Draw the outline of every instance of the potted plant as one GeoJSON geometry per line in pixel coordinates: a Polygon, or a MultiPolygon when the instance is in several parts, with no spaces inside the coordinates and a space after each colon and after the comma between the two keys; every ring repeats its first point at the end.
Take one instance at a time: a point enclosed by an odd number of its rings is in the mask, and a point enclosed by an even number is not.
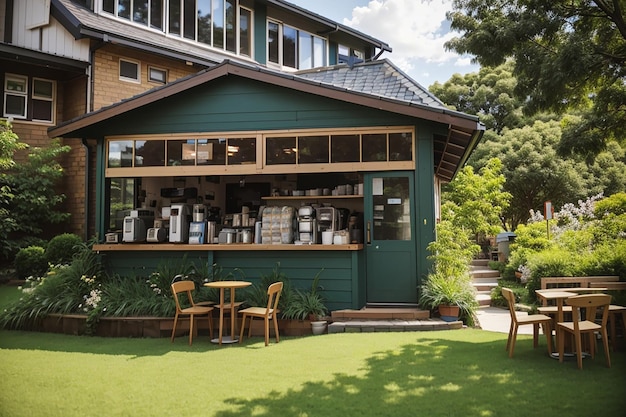
{"type": "Polygon", "coordinates": [[[440,268],[439,270],[431,272],[428,276],[426,282],[421,286],[420,301],[420,305],[431,310],[437,310],[442,319],[446,321],[454,321],[462,318],[467,324],[473,324],[473,317],[478,305],[475,295],[475,291],[471,284],[469,274],[440,268]]]}
{"type": "Polygon", "coordinates": [[[295,289],[292,298],[283,313],[283,317],[294,319],[303,320],[310,319],[312,328],[314,334],[320,334],[324,332],[327,322],[325,318],[328,311],[325,305],[325,301],[319,291],[319,272],[314,279],[310,289],[306,291],[295,289]]]}

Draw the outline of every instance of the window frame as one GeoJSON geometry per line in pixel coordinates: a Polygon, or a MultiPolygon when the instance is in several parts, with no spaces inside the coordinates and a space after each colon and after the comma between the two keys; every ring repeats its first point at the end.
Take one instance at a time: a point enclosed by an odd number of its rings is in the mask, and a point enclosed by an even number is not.
{"type": "Polygon", "coordinates": [[[278,67],[283,70],[305,70],[327,66],[329,61],[329,40],[308,31],[300,29],[292,25],[286,24],[279,20],[268,17],[266,21],[266,59],[267,65],[278,67]],[[285,27],[295,31],[295,67],[285,64],[285,27]],[[278,62],[270,61],[269,35],[269,30],[270,24],[278,26],[278,62]],[[304,50],[301,46],[301,39],[305,38],[308,40],[307,50],[311,53],[309,59],[311,63],[310,67],[302,65],[301,54],[304,50]],[[322,63],[317,63],[315,58],[316,54],[316,40],[322,41],[321,45],[323,48],[322,59],[322,63]]]}
{"type": "Polygon", "coordinates": [[[162,85],[167,84],[168,80],[168,70],[166,69],[161,68],[149,65],[148,68],[148,81],[152,83],[160,84],[162,85]],[[163,75],[163,81],[160,80],[152,76],[153,72],[155,72],[159,73],[163,75]]]}
{"type": "Polygon", "coordinates": [[[54,124],[56,119],[57,95],[57,81],[45,78],[12,73],[4,73],[3,96],[3,117],[48,124],[54,124]],[[22,97],[24,103],[21,114],[7,113],[7,98],[10,96],[22,97]],[[34,114],[36,102],[42,102],[49,103],[49,107],[50,119],[35,118],[34,114]],[[50,95],[41,95],[36,92],[35,85],[37,81],[49,84],[50,88],[50,95]],[[9,90],[8,85],[11,81],[18,82],[22,85],[25,91],[9,90]]]}
{"type": "Polygon", "coordinates": [[[129,82],[139,84],[141,84],[141,62],[125,58],[119,58],[118,65],[118,75],[120,81],[129,82]],[[128,77],[122,74],[122,62],[136,65],[138,71],[136,72],[137,78],[128,77]]]}
{"type": "Polygon", "coordinates": [[[6,73],[4,81],[3,106],[3,117],[11,117],[17,119],[28,119],[29,86],[29,77],[22,75],[6,73]],[[23,97],[24,101],[23,111],[22,114],[7,113],[7,96],[12,96],[23,97]],[[10,81],[14,82],[19,81],[24,87],[25,91],[9,90],[8,86],[10,81]]]}

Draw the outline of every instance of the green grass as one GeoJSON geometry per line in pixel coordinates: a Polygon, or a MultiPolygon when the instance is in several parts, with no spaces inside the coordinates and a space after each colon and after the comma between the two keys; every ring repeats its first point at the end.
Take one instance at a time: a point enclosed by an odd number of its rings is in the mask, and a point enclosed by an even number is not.
{"type": "Polygon", "coordinates": [[[593,360],[585,359],[583,371],[577,370],[575,362],[560,363],[547,357],[544,340],[537,349],[532,349],[531,337],[519,335],[514,359],[509,359],[504,349],[507,335],[471,329],[432,332],[338,334],[284,339],[265,348],[262,338],[248,339],[241,345],[219,347],[210,343],[205,335],[197,337],[192,347],[187,346],[187,337],[178,337],[173,344],[167,339],[112,339],[0,330],[0,416],[14,417],[131,416],[215,416],[224,417],[279,416],[337,417],[352,416],[529,416],[542,415],[593,416],[622,416],[626,407],[626,351],[612,353],[613,368],[607,369],[602,352],[593,360]]]}

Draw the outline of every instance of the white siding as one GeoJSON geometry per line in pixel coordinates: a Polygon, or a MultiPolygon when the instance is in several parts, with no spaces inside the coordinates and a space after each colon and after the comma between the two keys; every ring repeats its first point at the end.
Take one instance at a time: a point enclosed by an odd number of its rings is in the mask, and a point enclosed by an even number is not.
{"type": "Polygon", "coordinates": [[[28,24],[32,21],[29,16],[29,2],[31,6],[39,4],[39,7],[45,7],[41,2],[17,1],[14,5],[13,34],[13,45],[50,54],[83,61],[89,61],[89,39],[75,40],[56,19],[50,17],[49,24],[33,29],[27,29],[28,24]]]}

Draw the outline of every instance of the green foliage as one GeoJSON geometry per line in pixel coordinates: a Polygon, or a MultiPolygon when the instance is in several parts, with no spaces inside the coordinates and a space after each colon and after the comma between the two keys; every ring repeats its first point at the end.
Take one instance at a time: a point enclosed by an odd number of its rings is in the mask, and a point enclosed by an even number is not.
{"type": "MultiPolygon", "coordinates": [[[[55,139],[46,148],[31,148],[27,161],[13,166],[8,170],[3,170],[0,176],[0,243],[1,255],[8,259],[12,257],[20,247],[25,247],[32,238],[43,235],[47,225],[63,223],[69,218],[69,214],[58,210],[59,205],[64,201],[65,195],[58,192],[57,187],[63,175],[63,170],[57,158],[70,151],[70,146],[61,146],[60,141],[55,139]]],[[[8,134],[5,126],[3,136],[8,134]]]]}
{"type": "Polygon", "coordinates": [[[570,252],[556,249],[540,252],[530,255],[527,261],[527,265],[531,271],[531,276],[526,286],[530,300],[536,300],[536,296],[535,291],[541,288],[541,277],[576,276],[576,260],[572,257],[570,252]]]}
{"type": "Polygon", "coordinates": [[[475,255],[480,252],[480,247],[471,240],[466,232],[457,228],[452,222],[444,220],[437,224],[436,229],[437,235],[437,239],[429,244],[427,248],[430,253],[429,259],[434,261],[434,267],[443,269],[449,271],[456,271],[460,273],[467,272],[468,266],[475,255]]]}
{"type": "Polygon", "coordinates": [[[626,192],[621,192],[612,195],[606,198],[595,203],[594,213],[596,217],[601,217],[609,215],[609,214],[618,215],[626,214],[626,192]]]}
{"type": "Polygon", "coordinates": [[[314,277],[310,290],[305,291],[295,288],[293,293],[282,314],[284,318],[304,320],[310,318],[314,320],[323,317],[327,314],[328,310],[325,304],[325,300],[319,291],[319,281],[322,270],[314,277]]]}
{"type": "Polygon", "coordinates": [[[48,269],[48,263],[46,259],[44,248],[37,246],[30,246],[25,248],[20,249],[15,258],[14,262],[16,273],[18,279],[24,279],[30,276],[37,277],[42,276],[48,269]]]}
{"type": "Polygon", "coordinates": [[[255,284],[245,290],[245,301],[247,305],[253,306],[264,307],[267,305],[268,299],[267,290],[272,283],[279,282],[283,282],[283,287],[278,307],[280,311],[285,311],[289,305],[293,302],[294,296],[294,291],[288,278],[285,273],[280,270],[280,262],[277,262],[273,268],[271,273],[267,274],[261,274],[259,283],[255,284]]]}
{"type": "Polygon", "coordinates": [[[15,162],[13,158],[15,152],[28,148],[27,144],[19,141],[18,137],[12,130],[11,123],[5,119],[0,119],[0,170],[7,170],[12,168],[15,166],[15,162]]]}
{"type": "Polygon", "coordinates": [[[70,233],[63,233],[65,234],[58,235],[52,238],[47,245],[45,254],[47,262],[53,265],[65,263],[70,263],[75,252],[80,249],[80,245],[83,243],[81,238],[77,235],[70,233]]]}
{"type": "Polygon", "coordinates": [[[454,0],[454,12],[448,13],[452,28],[463,34],[446,43],[446,47],[459,53],[473,55],[482,66],[498,66],[510,60],[514,62],[513,74],[517,77],[515,96],[524,101],[527,114],[545,110],[561,112],[580,107],[587,113],[579,122],[571,126],[567,144],[567,150],[575,149],[588,152],[598,152],[610,139],[617,138],[622,141],[626,138],[626,120],[623,116],[623,108],[626,101],[626,87],[623,82],[625,58],[623,53],[626,43],[622,3],[555,0],[454,0]]]}
{"type": "Polygon", "coordinates": [[[419,302],[421,306],[433,310],[442,305],[458,306],[460,310],[460,316],[468,325],[472,325],[474,321],[474,314],[478,306],[475,291],[471,284],[471,280],[469,274],[459,274],[454,271],[448,271],[444,268],[441,268],[429,274],[425,282],[421,287],[419,302]]]}

